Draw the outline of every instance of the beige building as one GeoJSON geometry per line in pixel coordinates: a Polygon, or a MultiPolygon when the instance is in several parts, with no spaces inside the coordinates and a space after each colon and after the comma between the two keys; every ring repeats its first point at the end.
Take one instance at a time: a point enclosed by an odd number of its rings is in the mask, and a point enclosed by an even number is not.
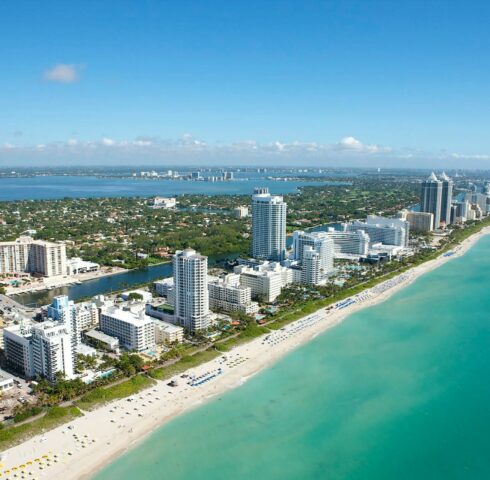
{"type": "Polygon", "coordinates": [[[180,343],[183,341],[184,335],[184,329],[181,327],[161,320],[153,319],[155,327],[155,340],[157,344],[166,343],[164,344],[169,344],[177,342],[180,343]]]}
{"type": "Polygon", "coordinates": [[[214,280],[208,283],[209,299],[209,306],[212,311],[220,311],[231,312],[235,311],[244,313],[248,315],[253,315],[259,311],[259,305],[251,300],[251,288],[240,284],[240,275],[236,274],[230,274],[218,279],[214,280]]]}
{"type": "Polygon", "coordinates": [[[32,237],[24,236],[10,242],[0,242],[0,274],[10,274],[27,273],[36,274],[48,277],[52,276],[65,275],[67,270],[66,247],[64,243],[57,243],[38,240],[34,240],[32,237]]]}
{"type": "Polygon", "coordinates": [[[415,212],[403,210],[399,216],[407,221],[410,225],[410,231],[417,232],[428,232],[433,230],[434,221],[434,217],[433,213],[425,212],[415,212]]]}

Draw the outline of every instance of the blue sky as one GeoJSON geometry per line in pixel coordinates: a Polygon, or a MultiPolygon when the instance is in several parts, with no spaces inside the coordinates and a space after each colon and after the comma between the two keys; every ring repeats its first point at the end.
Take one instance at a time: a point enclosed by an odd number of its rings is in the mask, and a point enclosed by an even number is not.
{"type": "Polygon", "coordinates": [[[0,164],[115,163],[165,163],[174,160],[191,163],[303,163],[325,165],[395,165],[471,167],[490,167],[489,98],[490,50],[490,2],[422,1],[172,1],[1,1],[0,6],[0,164]]]}

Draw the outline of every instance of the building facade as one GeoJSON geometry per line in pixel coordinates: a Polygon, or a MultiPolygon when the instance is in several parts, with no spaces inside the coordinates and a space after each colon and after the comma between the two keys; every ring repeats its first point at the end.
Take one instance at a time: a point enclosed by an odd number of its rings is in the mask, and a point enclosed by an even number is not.
{"type": "Polygon", "coordinates": [[[35,240],[33,238],[23,236],[11,242],[0,242],[0,274],[12,274],[27,273],[40,275],[48,277],[62,275],[66,275],[67,266],[66,261],[66,248],[65,244],[35,240]]]}
{"type": "Polygon", "coordinates": [[[347,231],[362,231],[368,234],[370,239],[370,246],[376,243],[406,247],[408,246],[410,228],[409,223],[405,220],[397,218],[388,218],[372,215],[368,215],[365,222],[359,221],[357,220],[347,224],[347,231]]]}
{"type": "Polygon", "coordinates": [[[173,257],[174,298],[175,316],[178,324],[182,326],[190,332],[194,332],[205,329],[209,326],[209,308],[208,285],[207,273],[208,269],[208,258],[199,254],[193,249],[188,248],[183,251],[177,251],[173,257]]]}
{"type": "Polygon", "coordinates": [[[346,230],[340,231],[333,228],[329,227],[326,234],[334,241],[334,252],[335,256],[340,258],[344,256],[364,256],[368,254],[370,241],[370,237],[364,230],[348,231],[346,230]]]}
{"type": "Polygon", "coordinates": [[[120,345],[127,350],[139,352],[155,348],[155,330],[153,320],[142,311],[139,313],[135,313],[129,310],[125,310],[113,307],[101,310],[100,325],[100,330],[104,333],[115,338],[119,339],[120,345]]]}
{"type": "Polygon", "coordinates": [[[208,286],[209,296],[209,306],[212,311],[220,311],[231,312],[235,311],[250,315],[257,313],[259,309],[258,303],[251,300],[251,288],[240,284],[240,276],[236,274],[230,274],[222,278],[209,282],[208,286]]]}
{"type": "Polygon", "coordinates": [[[453,197],[453,181],[443,172],[441,176],[442,185],[441,198],[441,208],[440,221],[446,225],[449,225],[451,222],[451,209],[453,197]]]}
{"type": "Polygon", "coordinates": [[[432,213],[434,217],[434,221],[433,228],[439,228],[441,220],[442,192],[442,183],[436,176],[433,171],[428,179],[422,183],[420,205],[420,211],[425,212],[432,213]]]}
{"type": "Polygon", "coordinates": [[[252,198],[252,256],[257,259],[277,261],[281,261],[285,259],[286,247],[286,221],[287,205],[283,200],[283,196],[271,196],[267,188],[256,188],[252,198]]]}

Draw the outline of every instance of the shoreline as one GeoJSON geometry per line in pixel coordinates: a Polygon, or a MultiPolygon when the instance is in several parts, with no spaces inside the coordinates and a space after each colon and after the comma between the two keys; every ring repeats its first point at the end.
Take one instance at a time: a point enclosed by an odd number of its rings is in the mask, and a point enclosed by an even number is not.
{"type": "Polygon", "coordinates": [[[94,272],[90,272],[74,275],[70,277],[52,278],[52,284],[49,281],[49,277],[45,278],[41,284],[36,284],[25,287],[7,287],[6,292],[6,296],[13,296],[31,293],[36,293],[69,286],[76,284],[79,282],[83,283],[102,278],[129,272],[130,270],[119,267],[103,267],[101,269],[94,272]],[[44,280],[48,280],[48,282],[45,282],[44,280]],[[111,271],[107,270],[111,268],[111,271]]]}
{"type": "Polygon", "coordinates": [[[262,370],[269,367],[290,352],[345,320],[351,314],[383,302],[424,274],[465,253],[483,236],[490,234],[490,227],[485,227],[464,240],[452,250],[424,263],[338,303],[336,308],[323,308],[289,324],[280,330],[276,330],[238,346],[214,359],[185,372],[208,380],[198,386],[189,385],[186,379],[178,378],[178,387],[170,387],[166,384],[171,380],[159,381],[148,389],[124,399],[114,401],[89,412],[83,411],[83,416],[3,452],[4,471],[48,454],[51,461],[43,459],[44,466],[41,470],[36,462],[29,469],[39,478],[47,478],[55,480],[88,479],[110,463],[145,440],[150,434],[168,421],[199,406],[213,398],[241,385],[262,370]]]}

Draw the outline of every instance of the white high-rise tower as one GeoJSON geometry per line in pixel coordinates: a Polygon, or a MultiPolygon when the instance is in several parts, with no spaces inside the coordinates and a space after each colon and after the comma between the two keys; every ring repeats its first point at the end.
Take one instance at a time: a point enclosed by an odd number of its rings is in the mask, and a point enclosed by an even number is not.
{"type": "Polygon", "coordinates": [[[252,197],[252,228],[253,232],[252,247],[252,256],[255,258],[276,261],[281,261],[285,259],[286,245],[286,219],[287,205],[283,200],[283,196],[271,196],[267,188],[256,188],[252,197]]]}
{"type": "Polygon", "coordinates": [[[179,324],[191,332],[195,332],[204,329],[208,328],[209,314],[208,281],[207,275],[208,267],[208,258],[199,254],[191,248],[184,249],[186,250],[176,252],[173,258],[173,273],[175,289],[175,315],[179,324]]]}

